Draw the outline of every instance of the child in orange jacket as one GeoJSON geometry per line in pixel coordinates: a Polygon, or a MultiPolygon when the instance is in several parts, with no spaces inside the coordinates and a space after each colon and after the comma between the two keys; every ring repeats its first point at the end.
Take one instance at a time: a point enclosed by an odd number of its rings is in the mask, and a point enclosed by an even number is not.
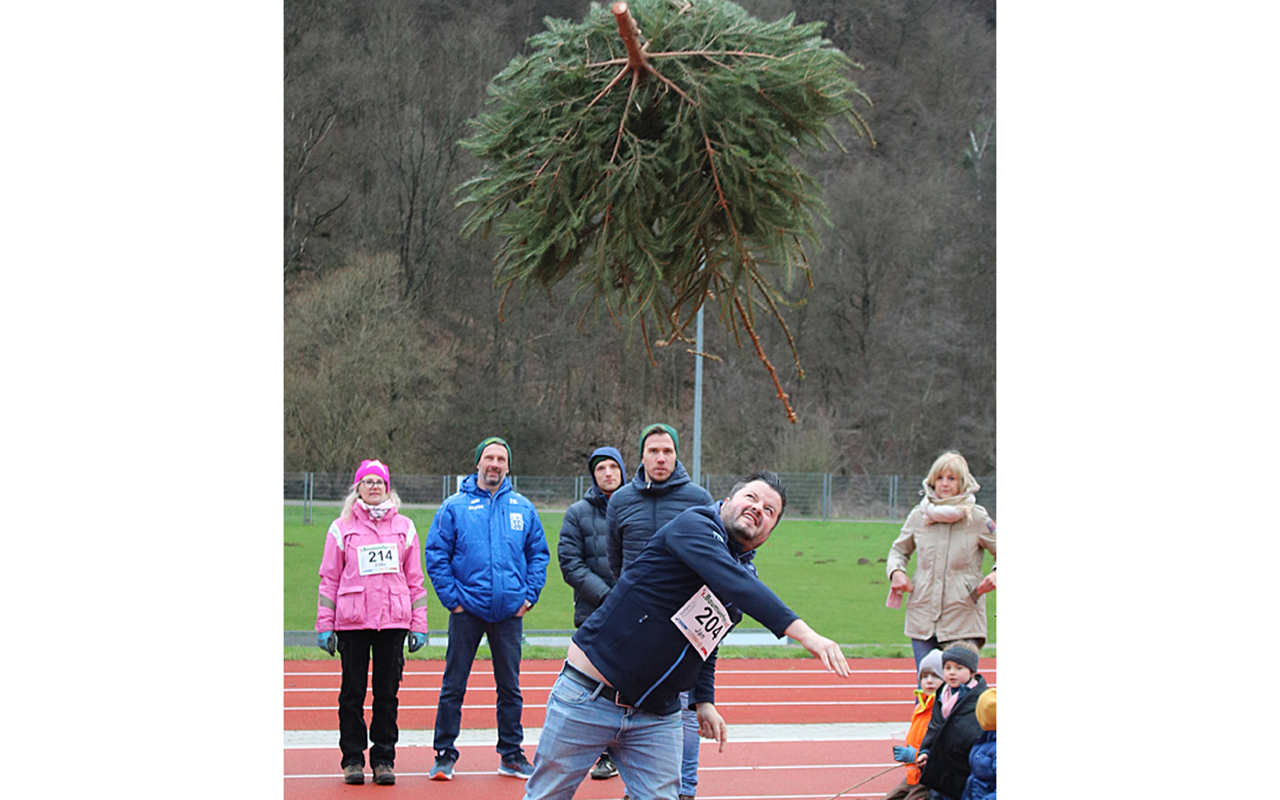
{"type": "Polygon", "coordinates": [[[906,738],[906,746],[893,746],[894,760],[906,763],[906,775],[900,784],[884,796],[883,800],[926,800],[929,795],[929,788],[920,783],[921,768],[914,764],[918,748],[928,728],[937,689],[943,684],[941,650],[933,649],[921,661],[918,674],[919,686],[914,692],[917,701],[906,738]]]}

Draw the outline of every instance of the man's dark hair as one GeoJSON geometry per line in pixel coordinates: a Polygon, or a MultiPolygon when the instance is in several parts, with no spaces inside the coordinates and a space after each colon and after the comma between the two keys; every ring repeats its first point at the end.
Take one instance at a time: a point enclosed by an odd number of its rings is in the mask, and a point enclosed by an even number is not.
{"type": "Polygon", "coordinates": [[[735,496],[742,487],[751,482],[758,480],[765,483],[779,494],[782,506],[779,510],[778,515],[779,520],[785,510],[787,499],[786,488],[777,473],[771,471],[763,470],[751,473],[735,483],[729,493],[729,497],[735,496]]]}

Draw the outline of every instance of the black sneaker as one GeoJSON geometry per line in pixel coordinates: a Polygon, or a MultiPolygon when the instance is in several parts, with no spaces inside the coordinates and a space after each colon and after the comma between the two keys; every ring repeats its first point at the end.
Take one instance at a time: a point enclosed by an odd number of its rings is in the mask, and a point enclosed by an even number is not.
{"type": "Polygon", "coordinates": [[[427,777],[432,780],[452,780],[455,760],[447,755],[436,756],[434,765],[427,777]]]}
{"type": "Polygon", "coordinates": [[[618,771],[616,767],[613,763],[608,753],[604,753],[590,772],[591,778],[596,779],[607,779],[618,775],[618,771]]]}
{"type": "Polygon", "coordinates": [[[511,757],[503,759],[498,770],[498,774],[516,777],[526,780],[533,774],[534,769],[523,753],[518,753],[511,757]]]}

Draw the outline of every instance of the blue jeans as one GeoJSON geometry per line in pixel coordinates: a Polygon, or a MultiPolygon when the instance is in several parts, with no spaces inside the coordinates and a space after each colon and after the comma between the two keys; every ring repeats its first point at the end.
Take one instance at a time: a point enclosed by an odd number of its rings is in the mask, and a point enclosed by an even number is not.
{"type": "Polygon", "coordinates": [[[569,800],[601,754],[607,747],[630,797],[648,800],[677,800],[682,744],[681,717],[679,713],[660,715],[621,706],[561,675],[554,684],[548,699],[546,719],[533,763],[535,769],[526,786],[525,800],[569,800]]]}
{"type": "Polygon", "coordinates": [[[512,617],[492,624],[464,610],[450,615],[445,666],[434,729],[434,746],[437,756],[447,755],[456,761],[460,754],[454,745],[460,730],[461,712],[469,676],[481,638],[486,633],[493,660],[493,671],[497,691],[496,712],[498,731],[497,752],[506,760],[522,752],[522,697],[519,685],[521,654],[522,617],[512,617]]]}
{"type": "Polygon", "coordinates": [[[680,692],[683,741],[679,795],[696,796],[700,741],[696,711],[687,709],[691,698],[691,691],[680,692]]]}

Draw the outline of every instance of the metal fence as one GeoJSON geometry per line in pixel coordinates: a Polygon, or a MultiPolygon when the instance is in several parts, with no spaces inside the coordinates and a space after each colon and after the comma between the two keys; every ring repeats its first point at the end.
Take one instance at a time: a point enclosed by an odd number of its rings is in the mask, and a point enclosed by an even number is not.
{"type": "MultiPolygon", "coordinates": [[[[812,473],[779,473],[788,490],[787,517],[903,521],[920,499],[919,492],[924,475],[907,476],[887,475],[843,475],[812,473]]],[[[511,475],[513,485],[539,508],[562,509],[581,498],[592,485],[588,476],[529,476],[511,475]]],[[[352,476],[348,473],[284,472],[284,496],[285,500],[302,501],[307,508],[306,517],[310,523],[310,505],[317,501],[342,501],[350,489],[352,476]]],[[[454,493],[464,475],[416,475],[396,474],[393,486],[404,504],[436,505],[454,493]]],[[[725,498],[740,475],[703,474],[700,482],[716,499],[725,498]]],[[[996,476],[974,476],[981,487],[976,499],[996,520],[996,476]]]]}

